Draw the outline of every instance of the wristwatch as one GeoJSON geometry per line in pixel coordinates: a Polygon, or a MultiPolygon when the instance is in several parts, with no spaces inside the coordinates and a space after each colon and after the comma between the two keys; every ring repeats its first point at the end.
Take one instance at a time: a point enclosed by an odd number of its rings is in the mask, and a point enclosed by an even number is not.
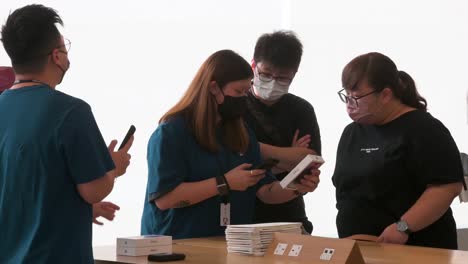
{"type": "Polygon", "coordinates": [[[230,190],[227,182],[224,176],[225,175],[218,175],[220,176],[216,176],[216,185],[218,192],[220,196],[226,196],[229,194],[229,190],[230,190]]]}
{"type": "Polygon", "coordinates": [[[400,220],[396,222],[397,230],[406,234],[409,235],[412,233],[411,230],[410,230],[407,222],[401,219],[400,220]]]}

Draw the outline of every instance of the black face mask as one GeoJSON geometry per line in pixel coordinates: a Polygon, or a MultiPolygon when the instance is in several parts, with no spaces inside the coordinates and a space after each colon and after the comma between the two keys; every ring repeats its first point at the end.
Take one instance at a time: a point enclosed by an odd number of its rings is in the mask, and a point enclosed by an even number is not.
{"type": "Polygon", "coordinates": [[[67,63],[68,65],[66,69],[62,68],[60,65],[56,64],[56,65],[62,72],[62,74],[58,83],[59,84],[61,83],[63,79],[66,72],[67,72],[70,67],[70,62],[67,57],[67,63]]]}
{"type": "Polygon", "coordinates": [[[246,111],[247,107],[247,96],[234,97],[230,96],[224,95],[224,101],[222,104],[218,105],[218,111],[221,116],[222,120],[231,120],[236,119],[242,116],[243,116],[246,111]]]}

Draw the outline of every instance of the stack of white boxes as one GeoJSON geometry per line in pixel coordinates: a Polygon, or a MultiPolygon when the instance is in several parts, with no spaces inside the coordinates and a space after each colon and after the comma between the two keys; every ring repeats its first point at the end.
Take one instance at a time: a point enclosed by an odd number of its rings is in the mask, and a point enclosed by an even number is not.
{"type": "Polygon", "coordinates": [[[246,255],[263,256],[266,252],[273,239],[275,232],[301,234],[302,230],[301,227],[303,223],[274,222],[276,223],[264,223],[240,225],[229,225],[225,230],[227,245],[227,249],[228,253],[237,253],[246,255]]]}
{"type": "Polygon", "coordinates": [[[153,254],[172,254],[172,236],[152,235],[146,235],[144,236],[140,236],[121,238],[117,238],[117,255],[135,256],[139,256],[153,254]]]}

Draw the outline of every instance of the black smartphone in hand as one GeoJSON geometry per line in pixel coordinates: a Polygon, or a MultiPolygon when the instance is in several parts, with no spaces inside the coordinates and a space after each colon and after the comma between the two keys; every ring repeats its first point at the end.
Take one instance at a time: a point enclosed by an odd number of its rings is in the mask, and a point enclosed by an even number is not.
{"type": "Polygon", "coordinates": [[[133,134],[135,133],[136,129],[134,125],[131,125],[127,133],[118,149],[119,150],[123,148],[127,143],[133,134]]]}
{"type": "Polygon", "coordinates": [[[261,164],[257,165],[254,169],[258,169],[269,170],[271,169],[279,163],[279,160],[275,159],[265,159],[261,164]]]}
{"type": "Polygon", "coordinates": [[[152,254],[148,255],[148,261],[161,262],[166,262],[173,261],[184,260],[185,258],[185,254],[179,253],[173,253],[171,254],[152,254]]]}

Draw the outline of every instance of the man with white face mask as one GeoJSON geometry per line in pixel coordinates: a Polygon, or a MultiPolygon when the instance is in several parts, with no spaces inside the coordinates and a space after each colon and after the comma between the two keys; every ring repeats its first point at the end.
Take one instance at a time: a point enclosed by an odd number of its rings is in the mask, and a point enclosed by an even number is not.
{"type": "Polygon", "coordinates": [[[289,87],[295,72],[291,71],[283,71],[283,77],[278,77],[274,78],[271,74],[266,71],[259,70],[259,68],[268,68],[268,66],[261,62],[258,62],[254,68],[255,77],[253,81],[253,93],[257,98],[265,101],[265,103],[271,102],[272,103],[277,101],[284,95],[288,93],[289,87]],[[291,77],[285,77],[287,76],[293,76],[291,77]]]}
{"type": "MultiPolygon", "coordinates": [[[[257,41],[255,48],[252,66],[254,73],[252,88],[248,96],[248,112],[244,119],[255,132],[261,147],[261,154],[264,159],[273,158],[280,160],[279,165],[272,170],[279,181],[286,176],[291,167],[283,166],[284,157],[296,155],[300,158],[294,165],[308,153],[321,154],[320,134],[314,109],[310,103],[299,97],[289,93],[289,88],[297,72],[302,57],[302,44],[293,31],[278,31],[273,33],[262,35],[257,41]],[[282,151],[291,151],[292,155],[281,155],[282,151]]],[[[276,205],[266,204],[257,200],[255,222],[302,222],[305,230],[310,234],[313,228],[305,213],[305,206],[303,196],[299,194],[297,198],[287,203],[276,205]]]]}

